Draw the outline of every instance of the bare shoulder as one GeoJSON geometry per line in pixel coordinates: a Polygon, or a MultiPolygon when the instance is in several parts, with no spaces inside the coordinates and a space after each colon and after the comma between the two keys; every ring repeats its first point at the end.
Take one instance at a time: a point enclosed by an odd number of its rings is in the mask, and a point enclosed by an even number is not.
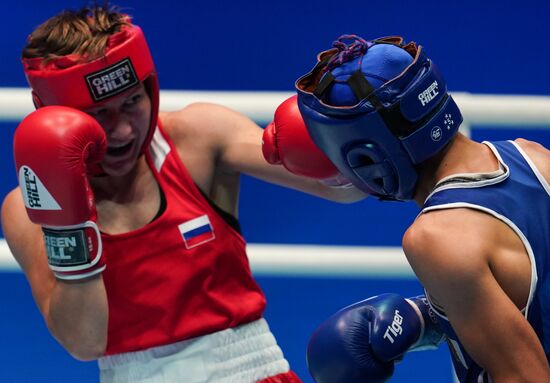
{"type": "Polygon", "coordinates": [[[403,238],[403,249],[413,269],[421,281],[429,284],[441,278],[445,278],[449,275],[459,280],[463,278],[474,278],[482,267],[488,265],[491,251],[491,238],[496,235],[494,218],[486,214],[466,208],[458,208],[430,211],[419,216],[406,232],[403,238]]]}
{"type": "Polygon", "coordinates": [[[194,138],[199,137],[210,137],[213,135],[218,136],[230,132],[232,128],[239,129],[244,123],[255,125],[250,119],[237,112],[224,106],[216,104],[203,102],[189,104],[189,105],[179,110],[170,112],[163,112],[159,115],[165,129],[170,136],[177,139],[177,138],[193,136],[194,138]]]}
{"type": "Polygon", "coordinates": [[[413,256],[421,256],[427,253],[432,253],[434,248],[438,250],[441,246],[446,250],[448,250],[449,241],[454,242],[458,237],[463,235],[464,231],[458,230],[458,214],[456,214],[456,209],[445,209],[443,210],[437,210],[420,215],[407,230],[403,238],[403,247],[405,251],[413,256]]]}
{"type": "Polygon", "coordinates": [[[200,132],[202,124],[202,121],[199,116],[208,114],[209,108],[204,104],[196,104],[192,104],[176,111],[162,112],[159,115],[164,131],[172,138],[179,138],[192,137],[200,132]]]}
{"type": "Polygon", "coordinates": [[[421,283],[429,293],[432,300],[435,304],[445,311],[456,309],[458,295],[457,290],[465,297],[474,296],[480,282],[489,271],[489,258],[490,252],[487,235],[490,229],[483,228],[482,224],[489,224],[484,220],[490,220],[489,215],[463,208],[430,211],[419,216],[407,231],[403,239],[403,250],[413,270],[421,283]]]}
{"type": "Polygon", "coordinates": [[[546,180],[550,182],[550,150],[545,147],[537,142],[520,138],[515,140],[515,141],[524,151],[531,159],[539,170],[542,173],[546,180]]]}
{"type": "Polygon", "coordinates": [[[515,140],[514,141],[521,146],[524,150],[528,150],[530,152],[536,152],[545,153],[550,156],[550,151],[545,147],[541,144],[537,142],[521,138],[519,138],[515,140]]]}
{"type": "Polygon", "coordinates": [[[179,150],[181,156],[186,154],[183,152],[201,154],[220,161],[221,167],[227,167],[232,171],[240,166],[233,164],[234,152],[240,153],[237,157],[242,155],[243,146],[251,144],[256,145],[260,154],[260,150],[262,129],[246,116],[224,106],[210,103],[198,102],[189,105],[177,111],[166,113],[161,113],[160,117],[164,129],[179,150]]]}

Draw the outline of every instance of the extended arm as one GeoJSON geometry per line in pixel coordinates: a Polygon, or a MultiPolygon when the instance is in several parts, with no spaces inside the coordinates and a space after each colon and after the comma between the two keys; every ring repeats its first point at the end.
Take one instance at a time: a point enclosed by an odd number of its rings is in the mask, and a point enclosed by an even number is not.
{"type": "MultiPolygon", "coordinates": [[[[201,132],[193,135],[203,140],[208,139],[218,161],[219,170],[229,173],[242,173],[276,184],[318,196],[322,198],[339,202],[353,202],[366,198],[365,194],[353,187],[347,188],[332,187],[309,175],[306,170],[298,175],[294,174],[285,167],[272,165],[267,162],[262,152],[262,143],[264,132],[259,126],[247,117],[236,112],[219,105],[202,103],[197,103],[189,106],[176,114],[172,118],[177,119],[182,126],[192,127],[201,132]]],[[[310,158],[309,163],[315,166],[319,170],[315,155],[321,152],[314,148],[318,151],[312,155],[309,151],[301,153],[305,159],[310,158]]],[[[178,140],[178,133],[172,133],[172,137],[178,140]]],[[[303,160],[302,165],[308,162],[303,160]]]]}

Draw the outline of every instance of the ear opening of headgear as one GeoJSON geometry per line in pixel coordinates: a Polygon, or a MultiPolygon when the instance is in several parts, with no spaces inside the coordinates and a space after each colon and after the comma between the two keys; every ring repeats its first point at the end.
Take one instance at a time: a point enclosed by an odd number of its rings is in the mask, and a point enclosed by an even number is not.
{"type": "Polygon", "coordinates": [[[141,152],[145,151],[151,140],[157,123],[159,107],[159,84],[153,60],[143,32],[138,26],[131,24],[122,26],[120,31],[110,36],[104,56],[88,61],[84,57],[74,54],[47,60],[43,58],[26,58],[22,60],[27,81],[32,89],[33,102],[37,108],[49,105],[63,105],[82,110],[99,106],[108,101],[113,97],[128,91],[142,82],[151,100],[151,116],[148,133],[142,147],[141,152]]]}
{"type": "Polygon", "coordinates": [[[314,141],[342,173],[357,187],[368,193],[387,200],[409,200],[413,198],[418,177],[416,166],[441,151],[456,133],[462,120],[461,112],[447,91],[446,83],[435,65],[425,54],[422,48],[413,42],[405,44],[401,37],[391,36],[368,41],[354,35],[344,35],[335,42],[333,48],[318,55],[318,63],[311,71],[297,80],[298,104],[311,136],[314,141]]]}

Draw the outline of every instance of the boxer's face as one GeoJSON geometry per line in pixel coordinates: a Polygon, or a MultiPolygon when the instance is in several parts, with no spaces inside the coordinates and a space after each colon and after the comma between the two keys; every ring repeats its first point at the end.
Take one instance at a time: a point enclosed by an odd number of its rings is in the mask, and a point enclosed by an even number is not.
{"type": "Polygon", "coordinates": [[[84,110],[98,121],[106,132],[108,147],[106,155],[102,163],[103,168],[108,175],[119,176],[126,174],[133,168],[140,154],[142,146],[148,134],[151,112],[151,101],[143,85],[113,98],[101,106],[84,110]]]}

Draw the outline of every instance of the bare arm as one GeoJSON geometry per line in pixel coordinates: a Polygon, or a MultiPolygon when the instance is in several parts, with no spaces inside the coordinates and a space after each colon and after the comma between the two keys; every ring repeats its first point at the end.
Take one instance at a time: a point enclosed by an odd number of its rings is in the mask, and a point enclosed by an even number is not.
{"type": "MultiPolygon", "coordinates": [[[[425,214],[418,219],[405,236],[403,244],[405,252],[416,274],[430,293],[444,309],[460,340],[473,359],[488,372],[495,383],[518,382],[537,382],[550,381],[550,372],[544,351],[533,329],[516,305],[495,278],[490,261],[495,252],[506,252],[496,239],[502,234],[500,224],[493,218],[485,214],[466,209],[453,209],[425,214]]],[[[505,236],[512,235],[510,230],[505,236]]]]}
{"type": "Polygon", "coordinates": [[[7,195],[2,206],[2,224],[6,240],[12,253],[24,272],[30,284],[34,299],[51,333],[67,350],[74,357],[81,360],[87,360],[96,359],[104,353],[107,340],[107,319],[108,313],[106,293],[101,275],[76,282],[63,281],[56,279],[50,270],[47,261],[41,228],[28,219],[19,188],[13,190],[7,195]]]}
{"type": "Polygon", "coordinates": [[[242,173],[273,183],[318,196],[327,199],[339,202],[355,202],[367,196],[355,188],[336,188],[327,186],[317,180],[294,175],[281,166],[269,165],[263,157],[261,147],[263,130],[250,119],[236,112],[219,105],[202,103],[191,105],[179,112],[179,118],[188,129],[200,129],[202,138],[207,136],[215,150],[219,168],[223,171],[233,173],[242,173]]]}

